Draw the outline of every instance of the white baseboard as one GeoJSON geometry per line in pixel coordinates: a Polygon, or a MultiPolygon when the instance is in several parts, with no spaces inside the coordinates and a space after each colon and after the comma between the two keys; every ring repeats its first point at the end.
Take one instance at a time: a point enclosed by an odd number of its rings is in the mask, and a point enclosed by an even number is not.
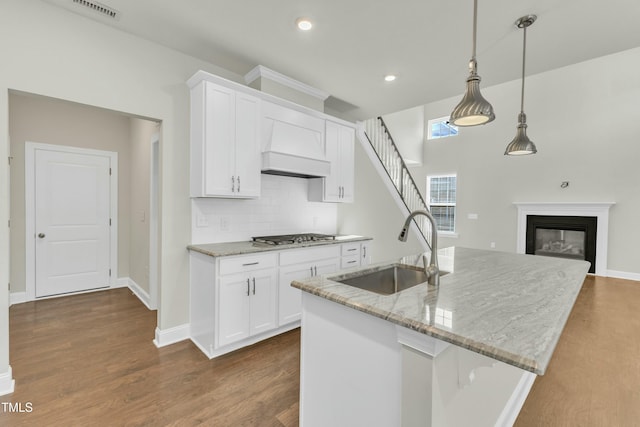
{"type": "Polygon", "coordinates": [[[155,345],[159,348],[185,340],[190,338],[190,324],[185,324],[179,326],[163,330],[156,328],[155,333],[156,337],[153,341],[155,345]]]}
{"type": "Polygon", "coordinates": [[[26,292],[13,292],[11,293],[10,294],[10,300],[9,305],[18,304],[22,303],[27,302],[27,299],[26,292]]]}
{"type": "Polygon", "coordinates": [[[502,412],[495,425],[499,426],[512,427],[516,419],[520,412],[537,376],[530,372],[523,372],[522,376],[502,412]]]}
{"type": "Polygon", "coordinates": [[[608,270],[607,273],[608,277],[618,278],[623,279],[638,281],[640,281],[640,273],[632,273],[620,271],[612,270],[608,270]]]}
{"type": "Polygon", "coordinates": [[[150,297],[147,291],[140,287],[133,279],[127,277],[125,278],[118,278],[118,284],[121,281],[125,281],[125,286],[129,288],[147,308],[147,309],[152,310],[150,303],[150,297]]]}
{"type": "MultiPolygon", "coordinates": [[[[134,281],[128,277],[120,277],[108,288],[104,288],[86,291],[87,292],[95,292],[109,289],[113,289],[127,287],[132,291],[149,310],[153,310],[150,306],[150,297],[147,291],[143,289],[134,281]]],[[[10,305],[23,303],[28,301],[26,292],[10,292],[10,305]]],[[[67,296],[65,295],[58,295],[53,297],[67,296]]],[[[81,294],[85,292],[77,292],[81,294]]]]}
{"type": "Polygon", "coordinates": [[[4,395],[9,394],[14,392],[15,385],[15,381],[12,376],[12,370],[11,366],[8,366],[8,370],[4,373],[0,375],[0,395],[4,395]]]}

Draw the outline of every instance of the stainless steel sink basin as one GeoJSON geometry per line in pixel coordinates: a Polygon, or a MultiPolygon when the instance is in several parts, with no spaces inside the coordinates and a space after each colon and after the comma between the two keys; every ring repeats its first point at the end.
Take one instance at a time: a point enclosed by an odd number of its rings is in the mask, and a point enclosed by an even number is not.
{"type": "MultiPolygon", "coordinates": [[[[390,295],[395,293],[412,287],[419,284],[427,282],[427,276],[422,268],[401,264],[396,264],[381,270],[373,271],[365,271],[360,274],[350,274],[329,278],[331,280],[351,286],[384,295],[390,295]]],[[[441,272],[440,276],[447,273],[441,272]]]]}

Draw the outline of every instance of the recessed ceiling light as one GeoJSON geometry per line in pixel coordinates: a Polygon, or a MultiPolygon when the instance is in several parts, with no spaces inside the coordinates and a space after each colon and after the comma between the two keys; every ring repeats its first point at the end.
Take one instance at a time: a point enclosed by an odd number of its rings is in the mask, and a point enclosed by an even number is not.
{"type": "Polygon", "coordinates": [[[301,17],[296,20],[296,24],[297,28],[303,31],[307,31],[311,29],[313,26],[312,22],[307,18],[305,18],[301,17]]]}
{"type": "Polygon", "coordinates": [[[384,76],[384,80],[387,82],[391,82],[395,80],[396,80],[396,76],[392,74],[391,74],[384,76]]]}

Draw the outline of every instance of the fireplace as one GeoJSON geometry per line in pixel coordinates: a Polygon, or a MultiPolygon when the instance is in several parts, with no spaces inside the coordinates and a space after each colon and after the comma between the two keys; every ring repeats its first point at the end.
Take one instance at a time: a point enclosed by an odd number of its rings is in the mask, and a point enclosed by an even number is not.
{"type": "Polygon", "coordinates": [[[527,215],[526,238],[526,253],[535,255],[556,257],[590,261],[591,265],[589,273],[595,273],[596,257],[597,217],[541,215],[527,215]]]}
{"type": "Polygon", "coordinates": [[[609,223],[609,209],[616,203],[610,202],[576,203],[563,203],[515,202],[518,212],[517,223],[517,243],[516,252],[521,253],[530,253],[527,248],[528,216],[554,217],[554,222],[540,227],[543,231],[539,250],[544,251],[550,249],[556,252],[563,251],[566,256],[573,255],[579,256],[579,250],[574,250],[574,246],[578,246],[583,235],[567,232],[580,231],[585,232],[585,259],[592,263],[590,271],[601,276],[607,276],[608,229],[609,223]],[[557,220],[564,217],[568,218],[587,217],[595,218],[594,243],[586,236],[587,230],[567,228],[567,224],[557,225],[557,220]],[[592,249],[594,252],[593,259],[589,259],[592,249]],[[547,245],[545,250],[544,244],[546,239],[547,245]],[[595,244],[595,250],[591,247],[595,244]]]}

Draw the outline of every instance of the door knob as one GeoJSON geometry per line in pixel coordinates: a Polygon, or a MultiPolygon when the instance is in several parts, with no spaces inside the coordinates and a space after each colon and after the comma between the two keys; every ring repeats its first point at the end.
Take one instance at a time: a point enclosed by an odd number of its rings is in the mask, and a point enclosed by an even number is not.
{"type": "Polygon", "coordinates": [[[44,233],[40,233],[39,232],[38,237],[42,239],[43,237],[44,239],[45,235],[44,233]]]}

